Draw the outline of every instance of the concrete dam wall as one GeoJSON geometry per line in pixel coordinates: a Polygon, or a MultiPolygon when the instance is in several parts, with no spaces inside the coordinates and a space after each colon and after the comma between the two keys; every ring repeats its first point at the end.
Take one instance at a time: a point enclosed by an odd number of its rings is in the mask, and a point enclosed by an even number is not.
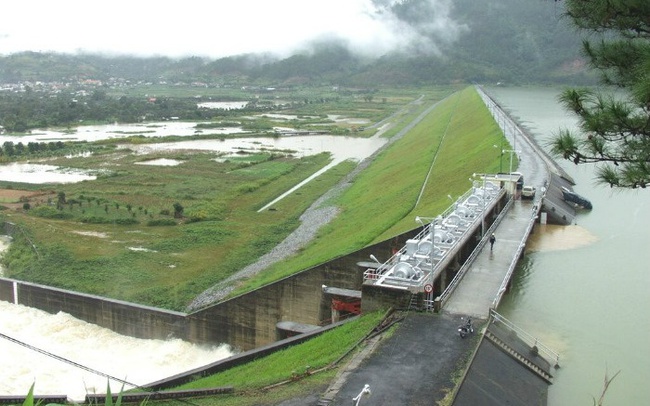
{"type": "Polygon", "coordinates": [[[361,290],[364,269],[359,267],[358,262],[367,261],[370,253],[382,258],[389,257],[395,244],[402,244],[415,233],[411,232],[332,260],[253,291],[189,314],[141,305],[133,303],[0,277],[0,300],[39,309],[53,314],[65,312],[79,319],[114,331],[120,334],[147,339],[163,339],[174,337],[198,344],[213,344],[226,343],[244,352],[288,337],[276,327],[279,322],[286,321],[315,326],[323,326],[332,323],[331,302],[323,292],[322,285],[352,290],[361,290]]]}
{"type": "Polygon", "coordinates": [[[164,339],[170,336],[182,337],[187,329],[187,322],[185,314],[92,295],[85,294],[26,282],[2,278],[0,282],[0,300],[35,308],[54,314],[61,312],[67,313],[79,319],[114,331],[120,334],[138,338],[155,339],[164,339]]]}

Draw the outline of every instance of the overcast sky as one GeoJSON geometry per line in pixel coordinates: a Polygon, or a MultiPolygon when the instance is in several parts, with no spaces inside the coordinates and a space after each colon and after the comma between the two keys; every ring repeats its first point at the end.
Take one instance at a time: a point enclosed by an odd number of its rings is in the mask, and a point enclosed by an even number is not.
{"type": "MultiPolygon", "coordinates": [[[[255,52],[271,52],[286,56],[313,40],[335,37],[346,41],[353,50],[375,55],[380,55],[404,45],[405,40],[411,43],[422,42],[422,27],[416,29],[401,22],[384,7],[377,9],[377,4],[388,5],[396,0],[371,0],[185,0],[181,1],[121,0],[11,0],[2,2],[2,21],[0,25],[0,54],[5,55],[28,50],[32,51],[72,53],[78,52],[138,55],[148,56],[159,55],[174,57],[197,56],[213,58],[255,52]]],[[[438,32],[440,36],[454,36],[463,28],[448,19],[450,0],[427,0],[428,5],[436,8],[425,30],[438,32]]]]}

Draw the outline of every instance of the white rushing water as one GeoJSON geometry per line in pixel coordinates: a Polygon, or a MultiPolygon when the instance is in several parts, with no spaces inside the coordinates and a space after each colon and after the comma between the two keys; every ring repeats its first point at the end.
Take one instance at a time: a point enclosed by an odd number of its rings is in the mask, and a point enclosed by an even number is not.
{"type": "MultiPolygon", "coordinates": [[[[0,395],[26,395],[33,383],[35,394],[66,395],[73,400],[83,400],[87,393],[105,393],[110,376],[140,386],[229,357],[233,353],[227,345],[209,347],[196,345],[179,339],[161,340],[139,339],[120,335],[110,330],[82,321],[62,312],[54,315],[32,308],[0,301],[0,333],[11,338],[104,374],[100,375],[48,356],[4,338],[0,338],[0,353],[2,357],[2,371],[0,377],[0,395]]],[[[112,381],[111,392],[118,392],[122,387],[122,382],[112,381]]],[[[133,387],[125,384],[125,390],[133,387]]]]}

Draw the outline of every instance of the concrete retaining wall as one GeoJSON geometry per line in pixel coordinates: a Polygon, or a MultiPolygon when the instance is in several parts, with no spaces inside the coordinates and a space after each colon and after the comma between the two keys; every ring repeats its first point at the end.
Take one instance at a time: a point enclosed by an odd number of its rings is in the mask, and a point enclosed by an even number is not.
{"type": "MultiPolygon", "coordinates": [[[[331,304],[323,293],[322,285],[353,290],[361,290],[365,268],[358,267],[358,262],[367,261],[370,254],[387,259],[392,253],[394,238],[325,263],[291,276],[251,292],[188,315],[190,330],[187,340],[197,343],[226,342],[242,350],[250,350],[281,339],[275,325],[282,320],[320,326],[331,324],[331,304]]],[[[412,236],[412,232],[399,237],[402,243],[412,236]]]]}
{"type": "Polygon", "coordinates": [[[331,324],[331,304],[322,292],[322,285],[354,290],[361,290],[363,271],[356,263],[367,261],[371,253],[381,259],[391,257],[393,247],[401,245],[415,234],[416,230],[327,262],[245,294],[190,314],[172,311],[20,281],[0,277],[0,300],[32,307],[54,314],[61,311],[80,319],[112,330],[120,334],[147,339],[162,339],[174,337],[201,344],[213,344],[226,343],[239,350],[246,351],[272,343],[281,338],[275,326],[280,320],[322,326],[331,324]]]}
{"type": "Polygon", "coordinates": [[[67,313],[79,319],[114,331],[120,334],[139,338],[154,339],[164,339],[171,336],[185,338],[187,329],[187,320],[185,314],[91,295],[20,281],[2,278],[0,282],[0,300],[11,302],[35,308],[54,314],[61,312],[67,313]]]}
{"type": "Polygon", "coordinates": [[[339,326],[355,318],[350,319],[329,325],[315,331],[284,339],[262,347],[236,354],[232,356],[198,368],[165,378],[161,380],[147,384],[147,388],[153,390],[160,390],[177,387],[181,385],[194,380],[198,377],[203,377],[227,370],[236,366],[248,363],[271,354],[272,353],[301,343],[339,326]]]}

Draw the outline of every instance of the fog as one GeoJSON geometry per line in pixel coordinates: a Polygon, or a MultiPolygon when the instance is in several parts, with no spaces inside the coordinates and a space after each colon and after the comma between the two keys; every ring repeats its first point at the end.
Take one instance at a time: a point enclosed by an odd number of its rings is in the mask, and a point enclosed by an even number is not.
{"type": "Polygon", "coordinates": [[[332,0],[320,2],[299,0],[247,0],[208,2],[193,0],[172,3],[143,0],[134,2],[121,0],[87,2],[80,0],[24,0],[3,3],[3,23],[0,27],[0,56],[25,51],[69,53],[92,53],[110,55],[186,57],[191,56],[214,58],[251,53],[270,53],[283,57],[309,48],[310,44],[328,39],[344,43],[353,51],[368,56],[379,56],[395,50],[423,53],[438,53],[441,45],[452,42],[467,28],[450,18],[453,2],[449,0],[332,0]]]}

